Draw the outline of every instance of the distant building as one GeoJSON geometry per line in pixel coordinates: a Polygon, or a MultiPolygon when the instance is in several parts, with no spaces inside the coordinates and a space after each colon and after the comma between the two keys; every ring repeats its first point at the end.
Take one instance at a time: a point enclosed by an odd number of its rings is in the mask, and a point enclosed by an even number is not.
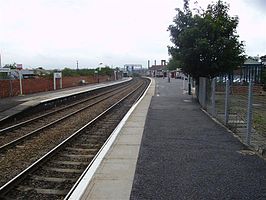
{"type": "Polygon", "coordinates": [[[148,70],[149,70],[149,75],[153,77],[166,77],[167,71],[167,65],[165,60],[161,60],[161,64],[160,65],[156,65],[156,61],[155,64],[151,66],[148,70]]]}
{"type": "Polygon", "coordinates": [[[123,72],[124,76],[130,76],[135,73],[139,74],[143,74],[143,69],[141,64],[126,64],[125,63],[123,72]]]}
{"type": "Polygon", "coordinates": [[[262,73],[262,72],[265,67],[262,63],[250,58],[248,58],[244,63],[243,65],[238,68],[240,69],[235,70],[234,73],[235,81],[242,82],[248,82],[252,81],[256,83],[261,83],[262,73]]]}

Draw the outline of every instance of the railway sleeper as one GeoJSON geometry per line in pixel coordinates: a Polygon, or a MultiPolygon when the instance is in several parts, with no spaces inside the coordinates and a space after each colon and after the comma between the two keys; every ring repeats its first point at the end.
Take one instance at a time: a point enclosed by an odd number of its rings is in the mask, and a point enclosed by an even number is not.
{"type": "Polygon", "coordinates": [[[75,166],[86,165],[89,163],[85,162],[71,161],[52,161],[53,164],[56,164],[59,165],[57,164],[62,165],[70,165],[71,167],[71,165],[75,166]]]}
{"type": "Polygon", "coordinates": [[[26,186],[20,186],[16,189],[22,192],[33,191],[35,191],[40,194],[46,194],[61,195],[66,195],[68,192],[68,190],[52,189],[35,188],[34,188],[26,186]]]}
{"type": "Polygon", "coordinates": [[[79,144],[78,145],[78,146],[84,148],[82,147],[91,148],[100,148],[101,146],[101,144],[95,144],[89,143],[91,144],[85,143],[81,143],[79,144]]]}
{"type": "Polygon", "coordinates": [[[51,167],[43,167],[44,170],[49,171],[61,172],[66,173],[81,173],[84,171],[80,169],[66,168],[51,167]]]}
{"type": "Polygon", "coordinates": [[[39,176],[46,176],[60,178],[76,178],[77,176],[77,174],[75,173],[69,173],[54,171],[49,171],[45,169],[40,169],[37,173],[33,173],[36,175],[39,176]]]}
{"type": "Polygon", "coordinates": [[[85,162],[90,162],[92,158],[90,157],[91,158],[79,157],[71,157],[61,156],[61,155],[57,157],[57,160],[60,161],[70,161],[85,162]]]}
{"type": "Polygon", "coordinates": [[[76,179],[74,178],[67,178],[63,177],[65,178],[53,177],[39,176],[37,175],[31,175],[31,179],[38,181],[44,181],[55,182],[60,183],[68,181],[74,183],[76,182],[76,179]]]}
{"type": "Polygon", "coordinates": [[[60,154],[60,156],[68,157],[73,158],[93,158],[94,156],[95,155],[87,154],[60,154]]]}
{"type": "Polygon", "coordinates": [[[78,148],[72,147],[68,147],[65,149],[71,151],[75,151],[88,152],[93,153],[99,149],[93,148],[80,148],[76,147],[78,148]]]}

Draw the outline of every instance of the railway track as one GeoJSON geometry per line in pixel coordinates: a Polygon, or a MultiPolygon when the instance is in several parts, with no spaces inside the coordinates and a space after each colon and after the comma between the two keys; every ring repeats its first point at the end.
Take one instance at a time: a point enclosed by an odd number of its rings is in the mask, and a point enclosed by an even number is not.
{"type": "MultiPolygon", "coordinates": [[[[118,94],[122,91],[132,86],[128,84],[104,92],[82,100],[71,104],[43,114],[29,119],[16,124],[10,126],[0,130],[0,152],[7,150],[29,138],[35,136],[41,132],[57,123],[58,123],[80,112],[106,100],[114,95],[118,94]]],[[[134,80],[133,82],[130,84],[134,84],[134,80]]]]}
{"type": "Polygon", "coordinates": [[[45,104],[44,108],[40,110],[40,109],[33,111],[31,111],[35,109],[31,109],[30,111],[21,113],[17,116],[12,117],[8,120],[2,121],[0,121],[0,135],[10,130],[18,128],[24,125],[26,125],[33,122],[37,120],[44,119],[46,118],[44,117],[49,117],[63,110],[69,109],[92,100],[101,96],[117,90],[127,86],[136,80],[132,79],[134,80],[132,80],[128,82],[110,86],[82,93],[83,94],[77,94],[70,97],[69,100],[65,99],[63,99],[59,100],[60,103],[53,104],[49,102],[45,103],[45,104]]]}
{"type": "Polygon", "coordinates": [[[148,82],[146,78],[132,91],[127,93],[113,104],[108,106],[95,117],[78,130],[64,139],[60,144],[55,147],[50,151],[36,161],[29,167],[5,184],[0,189],[0,195],[2,199],[63,199],[67,194],[78,179],[81,174],[85,170],[104,143],[125,114],[147,86],[148,82]]]}

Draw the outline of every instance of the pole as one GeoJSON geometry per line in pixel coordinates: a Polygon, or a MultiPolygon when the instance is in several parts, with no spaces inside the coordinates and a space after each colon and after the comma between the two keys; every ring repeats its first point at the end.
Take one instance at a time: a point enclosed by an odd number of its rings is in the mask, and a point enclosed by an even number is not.
{"type": "Polygon", "coordinates": [[[229,113],[228,105],[229,107],[229,79],[227,79],[226,82],[226,87],[225,102],[225,124],[227,125],[228,124],[229,116],[228,111],[229,113]]]}
{"type": "Polygon", "coordinates": [[[9,96],[13,96],[13,90],[11,76],[11,70],[9,73],[9,82],[10,90],[9,88],[10,92],[9,90],[9,96]]]}
{"type": "Polygon", "coordinates": [[[191,95],[191,79],[189,74],[188,77],[188,94],[191,95]]]}
{"type": "Polygon", "coordinates": [[[116,70],[114,70],[114,79],[116,82],[117,79],[117,75],[116,77],[117,73],[116,75],[116,70]]]}
{"type": "Polygon", "coordinates": [[[216,116],[216,112],[215,97],[216,83],[216,78],[213,78],[212,81],[212,98],[211,96],[212,100],[212,115],[215,116],[216,116]]]}
{"type": "Polygon", "coordinates": [[[248,104],[247,121],[247,127],[246,140],[246,144],[249,145],[250,145],[250,140],[252,128],[252,113],[253,109],[252,108],[253,100],[253,96],[252,92],[253,88],[253,84],[251,80],[249,83],[249,89],[248,100],[248,104]]]}
{"type": "Polygon", "coordinates": [[[60,89],[62,89],[62,76],[60,79],[60,89]]]}
{"type": "Polygon", "coordinates": [[[56,90],[56,77],[54,72],[54,90],[56,90]]]}
{"type": "Polygon", "coordinates": [[[22,74],[20,70],[18,71],[19,75],[20,89],[20,95],[24,95],[23,94],[22,88],[23,90],[22,85],[22,74]]]}

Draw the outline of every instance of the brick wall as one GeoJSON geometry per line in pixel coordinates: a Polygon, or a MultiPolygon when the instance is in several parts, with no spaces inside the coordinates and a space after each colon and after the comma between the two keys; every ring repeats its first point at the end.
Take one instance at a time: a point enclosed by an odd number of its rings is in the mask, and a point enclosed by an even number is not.
{"type": "MultiPolygon", "coordinates": [[[[54,90],[53,81],[53,79],[41,78],[38,78],[34,79],[23,79],[22,82],[22,86],[23,94],[29,94],[54,90]]],[[[20,85],[19,80],[15,79],[17,80],[0,80],[0,98],[3,98],[12,96],[16,96],[20,94],[20,85]]],[[[98,83],[98,80],[96,76],[83,76],[79,77],[63,77],[62,82],[62,87],[65,88],[73,87],[82,85],[80,81],[84,80],[86,84],[98,83]]],[[[114,80],[114,77],[106,76],[99,76],[99,82],[106,82],[107,81],[114,80]]],[[[60,85],[60,81],[58,78],[56,81],[57,88],[58,90],[60,85]]]]}

